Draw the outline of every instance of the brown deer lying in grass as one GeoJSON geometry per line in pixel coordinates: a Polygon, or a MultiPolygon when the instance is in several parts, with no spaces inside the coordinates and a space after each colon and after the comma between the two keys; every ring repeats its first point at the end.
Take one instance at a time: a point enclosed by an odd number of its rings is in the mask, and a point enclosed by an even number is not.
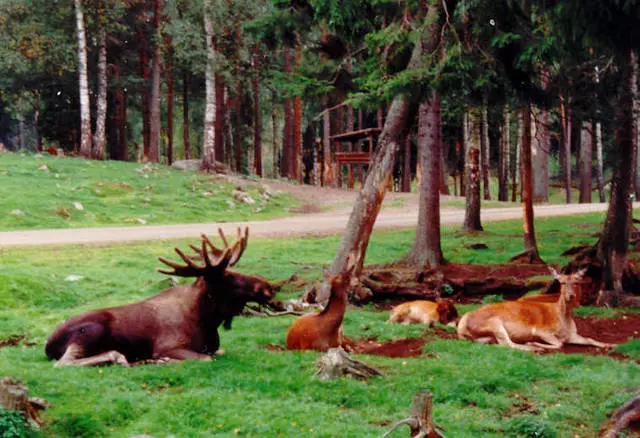
{"type": "Polygon", "coordinates": [[[225,245],[224,249],[216,248],[203,233],[201,249],[191,245],[198,255],[188,256],[176,247],[176,252],[186,264],[182,265],[160,257],[159,260],[174,270],[158,270],[165,274],[183,277],[198,277],[192,285],[179,285],[165,290],[143,301],[127,305],[90,311],[70,319],[61,324],[47,342],[45,350],[48,358],[58,360],[56,366],[69,365],[99,365],[111,363],[126,365],[130,362],[150,360],[160,361],[193,359],[210,360],[219,347],[218,327],[224,323],[225,328],[230,328],[232,318],[241,312],[247,301],[266,303],[274,296],[269,283],[261,277],[241,274],[227,269],[237,263],[246,248],[248,236],[248,228],[242,237],[238,227],[238,240],[230,247],[223,233],[219,230],[225,245]],[[202,260],[202,264],[195,263],[202,260]]]}
{"type": "Polygon", "coordinates": [[[286,336],[287,350],[314,350],[323,351],[343,345],[342,332],[342,324],[348,301],[348,292],[352,272],[355,265],[352,265],[344,272],[333,277],[329,281],[331,291],[327,305],[322,311],[316,314],[307,314],[300,317],[289,327],[286,336]]]}
{"type": "Polygon", "coordinates": [[[560,283],[560,296],[556,302],[516,301],[489,304],[463,315],[459,322],[457,330],[458,337],[484,343],[490,343],[495,341],[499,344],[526,351],[539,351],[543,349],[559,349],[565,344],[589,345],[604,348],[611,347],[612,345],[581,336],[577,332],[576,326],[573,318],[573,301],[575,297],[574,285],[581,280],[584,274],[584,270],[568,275],[562,275],[551,269],[554,276],[560,283]]]}
{"type": "Polygon", "coordinates": [[[455,325],[455,322],[458,318],[458,313],[455,307],[453,300],[444,298],[439,298],[434,302],[423,300],[419,300],[403,303],[395,307],[392,311],[388,321],[392,323],[419,323],[431,326],[437,321],[443,324],[455,325]]]}

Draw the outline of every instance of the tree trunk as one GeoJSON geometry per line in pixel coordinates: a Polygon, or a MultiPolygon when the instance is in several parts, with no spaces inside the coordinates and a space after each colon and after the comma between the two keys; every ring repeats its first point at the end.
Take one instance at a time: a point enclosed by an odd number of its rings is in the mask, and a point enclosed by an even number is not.
{"type": "Polygon", "coordinates": [[[226,85],[222,75],[215,73],[215,120],[214,124],[215,134],[214,146],[215,152],[215,160],[222,163],[225,163],[225,115],[226,111],[225,104],[225,93],[226,85]]]}
{"type": "MultiPolygon", "coordinates": [[[[150,96],[147,84],[150,82],[150,72],[148,54],[147,40],[144,32],[140,31],[138,33],[139,45],[138,52],[140,68],[140,72],[142,80],[141,105],[142,109],[142,133],[143,141],[142,156],[138,152],[138,161],[146,161],[148,157],[150,145],[150,96]]],[[[142,11],[144,15],[147,13],[146,9],[142,11]]]]}
{"type": "Polygon", "coordinates": [[[215,160],[218,158],[215,156],[216,132],[215,126],[216,110],[216,83],[215,79],[216,61],[216,49],[214,39],[213,25],[211,16],[212,12],[212,0],[205,0],[204,7],[204,23],[207,53],[207,58],[205,74],[205,85],[206,93],[205,104],[203,145],[202,162],[202,168],[207,169],[215,169],[215,160]]]}
{"type": "MultiPolygon", "coordinates": [[[[402,182],[402,192],[411,192],[411,168],[410,164],[411,160],[411,135],[407,135],[406,139],[403,146],[403,159],[402,182]]],[[[349,168],[350,172],[352,168],[351,165],[349,168]]]]}
{"type": "MultiPolygon", "coordinates": [[[[243,144],[242,140],[243,134],[242,99],[242,83],[238,71],[235,86],[236,90],[235,92],[236,96],[234,100],[234,127],[233,134],[234,154],[235,160],[234,167],[237,173],[242,173],[243,169],[243,144]]],[[[255,123],[254,126],[254,145],[256,140],[255,135],[255,123]]],[[[260,161],[260,173],[262,170],[262,165],[260,161]]],[[[254,165],[255,167],[256,161],[254,156],[254,165]]],[[[255,174],[255,170],[252,166],[252,169],[255,174]]],[[[255,111],[255,101],[254,103],[254,113],[255,111]]],[[[257,124],[262,124],[259,120],[257,124]]],[[[255,81],[252,77],[252,83],[255,81]]],[[[254,89],[255,94],[255,87],[252,86],[254,89]]]]}
{"type": "Polygon", "coordinates": [[[519,183],[521,154],[522,144],[522,132],[523,128],[522,123],[522,118],[518,116],[517,126],[518,124],[518,134],[515,146],[515,158],[511,169],[512,173],[512,188],[511,201],[516,203],[517,199],[518,187],[519,183]]]}
{"type": "MultiPolygon", "coordinates": [[[[354,276],[358,276],[361,272],[367,247],[374,223],[379,212],[386,190],[390,183],[397,153],[400,144],[404,139],[411,124],[413,113],[415,105],[409,103],[405,96],[399,95],[394,98],[389,110],[385,123],[378,140],[378,147],[373,157],[364,185],[359,194],[352,211],[339,248],[330,271],[330,275],[335,275],[346,270],[349,258],[355,263],[354,276]]],[[[422,43],[417,43],[414,47],[411,59],[407,68],[409,70],[420,68],[422,64],[422,43]]],[[[435,7],[429,7],[430,12],[435,7]]]]}
{"type": "Polygon", "coordinates": [[[630,194],[632,189],[633,179],[633,158],[635,153],[633,137],[634,133],[633,126],[634,117],[633,110],[633,100],[637,95],[638,91],[637,80],[637,58],[634,51],[630,52],[630,65],[622,66],[622,75],[621,86],[618,92],[617,117],[617,157],[612,180],[612,185],[608,211],[601,236],[597,245],[597,257],[602,267],[603,293],[599,300],[600,304],[609,305],[617,305],[623,291],[622,280],[623,274],[627,266],[627,257],[631,219],[632,206],[630,194]]]}
{"type": "Polygon", "coordinates": [[[480,165],[482,173],[484,200],[491,200],[490,189],[490,155],[489,132],[487,101],[486,95],[485,97],[482,109],[482,131],[480,144],[481,154],[480,165]]]}
{"type": "MultiPolygon", "coordinates": [[[[293,179],[296,179],[301,185],[303,181],[302,145],[302,98],[298,96],[293,97],[293,123],[292,130],[293,140],[292,173],[293,179]]],[[[296,70],[300,66],[301,56],[301,44],[297,44],[295,51],[295,66],[296,70]]]]}
{"type": "Polygon", "coordinates": [[[156,36],[154,44],[155,44],[152,62],[150,107],[149,148],[148,159],[152,162],[159,162],[160,152],[161,114],[161,60],[162,50],[160,28],[161,22],[162,0],[155,0],[154,5],[154,25],[156,36]]]}
{"type": "Polygon", "coordinates": [[[596,176],[596,180],[598,188],[600,202],[602,203],[606,202],[604,187],[603,172],[603,155],[602,132],[601,124],[598,120],[595,125],[596,158],[597,160],[596,176]]]}
{"type": "Polygon", "coordinates": [[[278,156],[277,130],[277,122],[276,99],[276,94],[274,90],[272,93],[271,122],[272,122],[272,143],[273,175],[274,179],[279,174],[278,169],[278,165],[279,161],[278,156]]]}
{"type": "Polygon", "coordinates": [[[413,247],[407,256],[406,261],[420,268],[428,267],[436,270],[444,261],[441,245],[439,188],[440,184],[442,153],[438,133],[440,129],[440,99],[438,93],[434,91],[428,100],[420,104],[418,116],[418,157],[422,173],[419,189],[420,199],[418,222],[416,229],[416,237],[413,247]]]}
{"type": "Polygon", "coordinates": [[[572,169],[571,162],[572,122],[572,113],[571,108],[568,102],[567,103],[562,95],[560,99],[561,105],[561,110],[562,140],[561,150],[564,152],[561,155],[564,159],[562,163],[564,182],[566,197],[566,203],[569,204],[572,202],[572,169]]]}
{"type": "Polygon", "coordinates": [[[550,144],[549,127],[549,111],[543,108],[538,110],[537,118],[532,114],[534,121],[532,124],[532,129],[535,133],[532,137],[532,168],[536,170],[533,173],[533,191],[532,198],[534,203],[548,202],[549,198],[548,188],[549,176],[548,172],[550,144]]]}
{"type": "Polygon", "coordinates": [[[107,48],[106,31],[104,27],[103,18],[99,18],[99,39],[98,43],[99,47],[98,68],[97,77],[98,75],[98,87],[96,107],[96,126],[95,135],[93,141],[93,158],[100,160],[104,160],[105,155],[106,133],[107,105],[107,48]]]}
{"type": "Polygon", "coordinates": [[[33,111],[34,109],[33,120],[34,132],[36,140],[35,148],[36,152],[42,152],[42,138],[40,126],[40,91],[37,89],[33,90],[34,96],[34,100],[33,111]]]}
{"type": "MultiPolygon", "coordinates": [[[[254,127],[254,162],[253,173],[261,177],[263,176],[262,165],[262,137],[262,123],[260,103],[260,88],[259,84],[260,72],[260,64],[259,60],[260,54],[260,49],[258,44],[256,43],[253,48],[253,52],[252,56],[254,72],[253,81],[254,127]]],[[[241,110],[238,105],[238,110],[241,110]]]]}
{"type": "Polygon", "coordinates": [[[481,195],[480,191],[481,187],[480,163],[482,128],[481,114],[476,107],[467,111],[467,120],[468,120],[465,138],[466,161],[465,170],[466,187],[465,191],[466,199],[465,217],[463,225],[463,229],[468,232],[483,231],[480,218],[481,202],[481,195]]]}
{"type": "MultiPolygon", "coordinates": [[[[293,167],[295,163],[293,157],[293,151],[294,147],[293,140],[293,126],[294,122],[293,103],[291,97],[284,97],[284,114],[283,141],[281,167],[281,176],[291,179],[293,179],[293,167]]],[[[292,71],[291,62],[291,57],[290,48],[286,47],[283,49],[284,65],[285,74],[289,75],[292,71]]]]}
{"type": "Polygon", "coordinates": [[[19,147],[20,151],[23,151],[25,147],[25,140],[26,142],[25,133],[25,128],[23,108],[23,103],[22,98],[20,95],[18,98],[18,108],[19,130],[19,147]]]}
{"type": "Polygon", "coordinates": [[[591,203],[592,181],[592,160],[593,138],[593,128],[591,122],[583,121],[582,125],[580,143],[579,172],[580,184],[580,203],[591,203]]]}
{"type": "Polygon", "coordinates": [[[323,158],[322,185],[327,187],[333,184],[332,158],[331,155],[331,142],[330,138],[331,134],[331,120],[329,109],[330,104],[327,96],[324,97],[323,128],[322,142],[323,152],[323,158]]]}
{"type": "Polygon", "coordinates": [[[183,75],[183,132],[184,154],[185,159],[190,159],[190,132],[189,109],[189,73],[187,70],[183,75]]]}
{"type": "Polygon", "coordinates": [[[84,17],[81,0],[74,0],[76,16],[76,28],[78,44],[77,50],[78,62],[80,109],[80,155],[86,158],[90,158],[92,154],[92,142],[90,104],[88,78],[88,71],[87,50],[85,28],[84,17]]]}
{"type": "Polygon", "coordinates": [[[171,165],[173,161],[173,153],[174,117],[174,86],[171,50],[171,40],[168,36],[165,43],[169,53],[165,62],[165,73],[167,89],[167,151],[166,149],[167,164],[171,165]]]}
{"type": "Polygon", "coordinates": [[[530,105],[528,104],[521,109],[522,129],[521,133],[522,137],[521,143],[522,147],[521,155],[522,157],[521,169],[522,175],[522,199],[523,209],[524,247],[529,263],[541,261],[538,250],[536,241],[534,223],[533,196],[532,168],[531,137],[531,114],[530,105]]]}
{"type": "Polygon", "coordinates": [[[499,165],[499,201],[508,202],[508,198],[510,159],[510,145],[511,141],[510,134],[510,110],[508,106],[505,106],[503,114],[504,114],[504,123],[501,131],[499,165]]]}

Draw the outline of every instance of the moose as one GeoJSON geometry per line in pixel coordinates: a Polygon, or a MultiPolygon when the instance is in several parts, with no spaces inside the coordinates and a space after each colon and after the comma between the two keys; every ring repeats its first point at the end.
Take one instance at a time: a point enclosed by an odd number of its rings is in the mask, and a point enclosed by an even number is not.
{"type": "Polygon", "coordinates": [[[454,325],[459,316],[454,304],[453,300],[445,298],[437,298],[435,302],[424,300],[419,300],[407,302],[394,307],[388,320],[391,323],[402,323],[406,324],[413,323],[419,323],[431,326],[436,322],[446,325],[454,325]]]}
{"type": "Polygon", "coordinates": [[[560,349],[565,344],[589,345],[604,348],[612,347],[612,345],[579,335],[573,317],[573,310],[577,284],[581,281],[586,269],[569,274],[560,274],[550,267],[553,276],[560,283],[560,294],[556,302],[547,302],[528,300],[522,300],[489,304],[463,315],[459,322],[457,330],[458,337],[484,343],[490,343],[495,341],[499,344],[526,351],[539,351],[547,349],[560,349]]]}
{"type": "Polygon", "coordinates": [[[181,264],[159,257],[160,261],[173,270],[157,269],[164,274],[181,277],[198,277],[192,284],[174,286],[142,301],[126,305],[90,311],[71,318],[61,324],[47,341],[45,351],[48,358],[57,360],[56,366],[73,365],[95,365],[114,364],[127,365],[134,362],[161,362],[193,359],[210,361],[220,346],[218,328],[222,323],[226,329],[230,329],[232,318],[240,313],[247,302],[252,301],[262,304],[268,303],[274,296],[273,289],[268,281],[260,276],[243,274],[230,270],[239,260],[247,246],[248,228],[242,233],[239,227],[236,241],[230,247],[223,231],[218,229],[225,246],[221,249],[215,247],[206,235],[202,234],[201,248],[189,245],[197,254],[187,255],[175,247],[175,251],[186,264],[181,264]]]}

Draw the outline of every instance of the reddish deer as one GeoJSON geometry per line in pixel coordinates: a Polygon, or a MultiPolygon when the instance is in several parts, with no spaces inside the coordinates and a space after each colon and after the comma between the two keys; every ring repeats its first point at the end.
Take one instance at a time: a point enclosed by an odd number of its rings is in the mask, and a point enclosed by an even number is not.
{"type": "Polygon", "coordinates": [[[437,321],[443,324],[455,325],[455,321],[458,319],[458,313],[455,307],[453,300],[444,298],[439,298],[434,302],[423,300],[419,300],[403,303],[395,307],[392,311],[388,321],[392,323],[419,323],[431,326],[437,321]]]}
{"type": "Polygon", "coordinates": [[[55,366],[70,365],[100,365],[114,363],[126,365],[130,362],[147,360],[158,361],[196,359],[211,360],[211,355],[217,351],[220,344],[217,328],[224,323],[224,328],[231,328],[231,319],[240,313],[248,301],[267,303],[273,296],[272,287],[263,277],[242,274],[226,269],[237,263],[246,248],[248,236],[248,227],[243,236],[238,227],[238,239],[230,247],[221,229],[219,231],[225,245],[224,249],[216,248],[203,233],[201,249],[191,245],[198,255],[188,256],[176,247],[176,252],[186,264],[182,265],[160,257],[160,261],[172,268],[172,271],[159,269],[161,273],[183,277],[198,277],[192,285],[180,285],[165,290],[156,295],[137,303],[91,311],[69,319],[60,325],[47,342],[45,351],[48,358],[58,360],[55,366]],[[202,264],[195,263],[202,260],[202,264]]]}
{"type": "Polygon", "coordinates": [[[327,305],[320,313],[304,315],[295,320],[288,330],[286,336],[287,350],[314,350],[323,351],[343,345],[342,332],[342,324],[348,301],[348,292],[352,272],[355,265],[351,265],[346,271],[331,278],[329,282],[331,291],[327,305]]]}
{"type": "Polygon", "coordinates": [[[516,301],[489,304],[463,315],[459,322],[457,330],[458,337],[484,343],[490,343],[495,341],[499,344],[526,351],[539,351],[545,349],[559,349],[565,344],[589,345],[604,348],[612,347],[612,345],[578,335],[573,316],[573,304],[576,292],[573,286],[581,280],[585,269],[568,275],[561,275],[551,268],[554,278],[560,282],[560,296],[556,302],[516,301]]]}

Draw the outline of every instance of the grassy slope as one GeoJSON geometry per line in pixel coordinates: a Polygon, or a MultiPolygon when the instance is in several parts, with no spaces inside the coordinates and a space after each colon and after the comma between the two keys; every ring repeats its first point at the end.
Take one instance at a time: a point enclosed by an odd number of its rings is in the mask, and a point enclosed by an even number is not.
{"type": "Polygon", "coordinates": [[[90,227],[112,225],[124,225],[208,222],[227,220],[257,220],[271,218],[287,214],[287,208],[298,204],[292,198],[281,194],[267,201],[258,192],[259,184],[248,184],[247,192],[257,203],[251,204],[233,202],[232,191],[237,186],[225,180],[160,166],[143,166],[138,164],[113,161],[89,161],[76,158],[59,159],[49,156],[10,154],[0,154],[0,230],[48,228],[90,227]],[[79,210],[73,205],[78,202],[84,210],[79,210]],[[25,215],[15,214],[17,209],[25,215]]]}
{"type": "MultiPolygon", "coordinates": [[[[303,436],[354,437],[379,436],[394,422],[407,416],[414,391],[427,387],[435,393],[435,417],[450,437],[535,436],[593,436],[610,411],[630,396],[621,390],[638,385],[640,374],[638,364],[599,357],[556,355],[539,356],[497,347],[440,339],[426,346],[428,357],[399,359],[362,356],[363,360],[384,370],[386,376],[364,383],[345,379],[325,383],[312,378],[317,353],[269,352],[263,347],[268,344],[284,345],[284,334],[293,317],[271,318],[235,318],[233,331],[220,331],[227,354],[210,363],[189,363],[132,368],[55,369],[44,359],[43,346],[47,336],[62,319],[88,309],[135,301],[167,287],[168,281],[155,272],[157,255],[170,256],[173,245],[184,247],[187,241],[166,241],[102,247],[33,248],[0,250],[0,339],[13,335],[26,335],[23,345],[0,349],[0,374],[19,376],[28,384],[32,394],[47,398],[54,406],[46,414],[48,425],[44,432],[50,436],[129,436],[142,432],[161,437],[173,434],[177,436],[303,436]],[[71,274],[84,277],[76,281],[65,281],[71,274]]],[[[340,238],[335,237],[280,240],[253,239],[241,263],[242,270],[263,274],[275,281],[296,273],[308,278],[319,277],[320,267],[330,263],[340,238]]],[[[445,230],[443,244],[446,256],[455,262],[500,263],[522,249],[521,222],[488,223],[486,232],[472,237],[450,229],[445,230]],[[468,251],[463,245],[475,242],[488,243],[490,251],[468,251]]],[[[602,214],[582,217],[547,219],[536,222],[542,256],[554,264],[564,261],[556,255],[571,245],[592,240],[602,221],[602,214]]],[[[422,335],[422,327],[385,324],[387,314],[365,309],[347,313],[344,333],[351,337],[376,336],[383,340],[422,335]]],[[[415,232],[403,231],[374,234],[368,254],[368,263],[382,263],[400,256],[408,250],[415,232]]]]}

